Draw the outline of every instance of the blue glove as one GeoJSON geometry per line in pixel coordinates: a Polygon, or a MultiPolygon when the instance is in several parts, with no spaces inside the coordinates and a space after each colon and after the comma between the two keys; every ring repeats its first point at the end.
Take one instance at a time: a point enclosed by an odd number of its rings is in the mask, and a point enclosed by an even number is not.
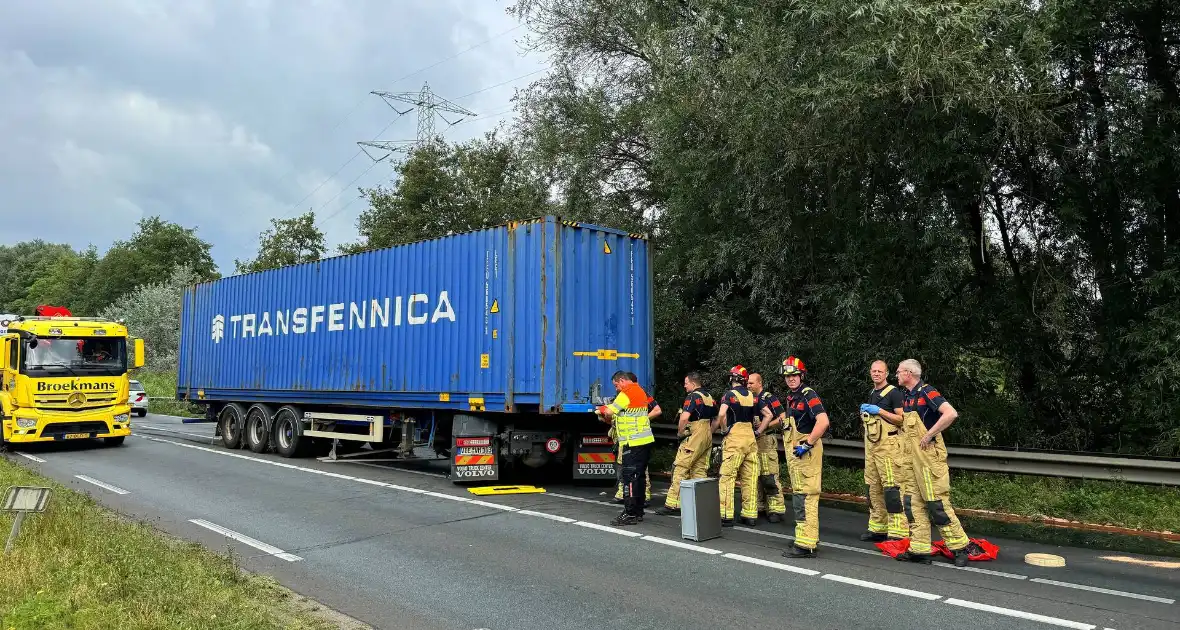
{"type": "Polygon", "coordinates": [[[793,453],[795,457],[800,458],[812,450],[813,446],[811,444],[804,442],[803,444],[797,445],[793,448],[793,453]]]}
{"type": "Polygon", "coordinates": [[[861,413],[867,413],[866,409],[869,405],[866,403],[864,403],[860,405],[859,409],[861,413]]]}
{"type": "Polygon", "coordinates": [[[882,409],[879,406],[870,404],[862,405],[862,411],[868,413],[872,415],[878,415],[882,409]]]}

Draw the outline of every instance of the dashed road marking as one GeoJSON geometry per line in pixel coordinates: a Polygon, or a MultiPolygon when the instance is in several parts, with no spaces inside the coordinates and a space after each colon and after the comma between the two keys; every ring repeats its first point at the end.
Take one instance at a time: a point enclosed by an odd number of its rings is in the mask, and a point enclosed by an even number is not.
{"type": "Polygon", "coordinates": [[[84,475],[73,475],[78,479],[105,489],[111,492],[122,495],[130,494],[130,492],[126,490],[89,477],[84,475]]]}
{"type": "Polygon", "coordinates": [[[575,523],[577,519],[530,510],[520,510],[516,513],[539,517],[563,523],[575,523]]]}
{"type": "Polygon", "coordinates": [[[278,548],[248,536],[202,519],[189,519],[189,522],[210,530],[242,543],[255,548],[268,554],[290,562],[299,561],[303,559],[299,556],[288,553],[278,548]]]}
{"type": "Polygon", "coordinates": [[[712,555],[718,555],[724,553],[720,550],[684,542],[677,540],[648,535],[644,535],[641,540],[643,540],[674,547],[695,551],[712,555]]]}
{"type": "Polygon", "coordinates": [[[944,562],[936,562],[931,564],[934,566],[984,574],[1012,579],[1023,580],[1028,579],[1028,575],[1015,574],[992,570],[973,567],[958,567],[952,564],[948,564],[944,562]]]}
{"type": "Polygon", "coordinates": [[[1091,586],[1038,578],[1034,578],[1029,581],[1038,583],[1058,586],[1112,595],[1168,604],[1172,604],[1176,601],[1171,598],[1166,598],[1127,592],[1091,586]]]}
{"type": "MultiPolygon", "coordinates": [[[[944,596],[832,574],[823,574],[819,571],[732,553],[670,539],[646,535],[642,533],[592,522],[576,520],[533,510],[523,510],[453,495],[333,473],[205,447],[145,436],[149,440],[230,457],[346,480],[465,503],[470,503],[543,518],[559,523],[570,524],[672,547],[681,548],[775,569],[796,573],[851,585],[904,595],[930,601],[941,600],[944,596]]],[[[1037,621],[1065,627],[1092,630],[1094,625],[961,600],[948,598],[947,602],[959,606],[1037,621]]],[[[611,507],[611,503],[555,493],[547,493],[547,495],[611,507]]],[[[1171,600],[1088,587],[1087,590],[1132,596],[1153,601],[1165,601],[1171,604],[1171,600]]],[[[742,527],[736,529],[791,540],[792,536],[742,527]]],[[[873,551],[829,543],[827,546],[880,555],[873,551]]],[[[266,544],[272,554],[286,553],[266,544]]],[[[408,472],[398,469],[387,469],[397,472],[408,472]]],[[[1000,574],[986,570],[978,570],[982,572],[1000,574]]],[[[250,538],[253,543],[265,544],[250,538]]],[[[1065,583],[1058,585],[1079,586],[1065,583]]],[[[1033,580],[1049,583],[1053,581],[1033,580]]]]}
{"type": "Polygon", "coordinates": [[[17,452],[16,454],[33,461],[37,463],[46,463],[46,460],[26,453],[21,452],[17,452]]]}
{"type": "Polygon", "coordinates": [[[731,553],[726,553],[723,557],[743,562],[809,576],[813,576],[820,575],[820,571],[785,564],[754,557],[731,553]]]}
{"type": "Polygon", "coordinates": [[[588,528],[612,533],[634,538],[638,538],[643,536],[643,534],[597,523],[582,521],[576,521],[572,524],[588,528]]]}
{"type": "Polygon", "coordinates": [[[882,591],[914,597],[930,601],[941,599],[943,596],[930,593],[862,580],[833,574],[825,574],[821,577],[825,579],[882,591]]]}
{"type": "Polygon", "coordinates": [[[948,604],[1023,619],[1040,622],[1057,626],[1082,630],[1093,630],[1098,626],[1028,612],[953,598],[949,598],[944,601],[948,604]]]}

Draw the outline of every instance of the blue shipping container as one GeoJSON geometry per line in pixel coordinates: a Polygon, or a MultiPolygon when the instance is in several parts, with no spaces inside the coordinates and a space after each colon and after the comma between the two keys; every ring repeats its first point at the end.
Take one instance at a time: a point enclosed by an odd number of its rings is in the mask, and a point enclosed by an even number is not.
{"type": "Polygon", "coordinates": [[[610,376],[617,370],[635,371],[642,385],[653,386],[652,251],[644,236],[546,217],[478,231],[218,280],[192,287],[183,302],[177,395],[191,400],[325,404],[352,406],[556,413],[592,411],[591,391],[613,397],[610,376]]]}

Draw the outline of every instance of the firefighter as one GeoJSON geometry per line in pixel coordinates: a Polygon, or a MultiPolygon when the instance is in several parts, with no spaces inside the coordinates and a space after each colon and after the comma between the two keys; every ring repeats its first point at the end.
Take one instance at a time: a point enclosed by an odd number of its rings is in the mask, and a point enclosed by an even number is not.
{"type": "Polygon", "coordinates": [[[712,424],[713,431],[722,430],[723,437],[719,487],[722,522],[723,527],[732,527],[734,523],[734,505],[735,483],[740,476],[742,503],[740,517],[741,523],[752,526],[756,524],[757,514],[757,447],[753,423],[760,410],[764,421],[770,421],[770,408],[763,407],[747,387],[748,372],[742,365],[736,365],[730,371],[730,388],[721,399],[717,415],[712,424]]]}
{"type": "Polygon", "coordinates": [[[687,394],[679,413],[677,434],[681,441],[675,458],[671,485],[667,494],[664,506],[655,511],[663,515],[680,515],[680,481],[687,479],[705,478],[709,467],[712,442],[711,422],[716,416],[715,400],[702,387],[702,376],[697,372],[691,372],[685,376],[683,385],[687,394]]]}
{"type": "Polygon", "coordinates": [[[902,390],[888,383],[888,364],[882,360],[875,360],[870,367],[870,377],[873,385],[866,402],[860,406],[864,435],[865,459],[864,477],[870,510],[867,531],[859,537],[865,541],[880,542],[890,539],[899,540],[909,536],[908,522],[903,509],[902,488],[909,486],[911,465],[904,455],[904,446],[900,435],[904,402],[902,390]]]}
{"type": "Polygon", "coordinates": [[[612,377],[612,383],[619,393],[611,403],[597,408],[596,413],[606,421],[613,424],[618,442],[623,446],[621,459],[624,496],[624,510],[610,524],[617,526],[631,525],[642,522],[644,514],[644,499],[647,468],[655,440],[648,415],[650,411],[650,397],[625,371],[618,371],[612,377]]]}
{"type": "MultiPolygon", "coordinates": [[[[617,479],[616,492],[614,498],[615,503],[620,504],[624,502],[623,495],[622,468],[622,451],[623,447],[619,443],[617,453],[617,463],[616,468],[618,472],[617,479]]],[[[648,415],[649,420],[653,421],[657,418],[662,415],[662,410],[654,398],[649,394],[647,399],[648,415]]],[[[650,470],[647,470],[645,480],[645,486],[646,490],[644,506],[647,507],[651,499],[651,491],[650,470]]],[[[632,372],[626,372],[628,378],[633,382],[638,382],[638,378],[636,374],[632,372]]],[[[608,433],[608,436],[615,440],[616,436],[613,425],[611,429],[608,433]]]]}
{"type": "Polygon", "coordinates": [[[751,373],[749,377],[749,390],[758,398],[761,405],[769,409],[771,418],[769,422],[763,420],[755,432],[757,441],[759,470],[758,483],[759,494],[766,507],[767,519],[770,523],[779,523],[786,512],[786,508],[780,478],[780,469],[778,455],[778,434],[782,432],[782,420],[786,412],[779,398],[764,388],[762,376],[758,373],[751,373]]]}
{"type": "Polygon", "coordinates": [[[784,429],[784,448],[787,452],[788,468],[793,493],[792,504],[795,520],[795,540],[792,548],[782,552],[785,558],[814,558],[818,544],[819,500],[822,484],[822,462],[823,448],[822,439],[829,426],[829,419],[821,399],[813,389],[802,384],[806,369],[804,363],[792,355],[782,362],[781,372],[789,389],[787,396],[788,424],[784,429]]]}
{"type": "Polygon", "coordinates": [[[936,389],[922,380],[922,366],[915,359],[906,359],[899,364],[896,374],[899,385],[905,388],[903,407],[903,434],[913,468],[913,483],[905,500],[911,528],[909,550],[898,555],[897,559],[929,564],[932,551],[931,538],[931,521],[937,526],[947,547],[954,554],[954,565],[961,567],[968,565],[970,541],[955,514],[950,501],[950,483],[946,449],[942,433],[958,416],[958,412],[936,389]]]}

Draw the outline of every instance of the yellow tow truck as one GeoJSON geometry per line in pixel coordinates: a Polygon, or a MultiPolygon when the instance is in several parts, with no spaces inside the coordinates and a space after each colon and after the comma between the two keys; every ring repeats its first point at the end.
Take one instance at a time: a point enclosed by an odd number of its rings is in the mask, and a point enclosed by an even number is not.
{"type": "Polygon", "coordinates": [[[17,444],[99,438],[109,445],[120,445],[131,432],[129,396],[129,370],[142,367],[144,360],[144,340],[131,338],[122,322],[72,316],[66,308],[41,305],[34,316],[19,316],[0,323],[0,417],[3,444],[17,444]]]}

